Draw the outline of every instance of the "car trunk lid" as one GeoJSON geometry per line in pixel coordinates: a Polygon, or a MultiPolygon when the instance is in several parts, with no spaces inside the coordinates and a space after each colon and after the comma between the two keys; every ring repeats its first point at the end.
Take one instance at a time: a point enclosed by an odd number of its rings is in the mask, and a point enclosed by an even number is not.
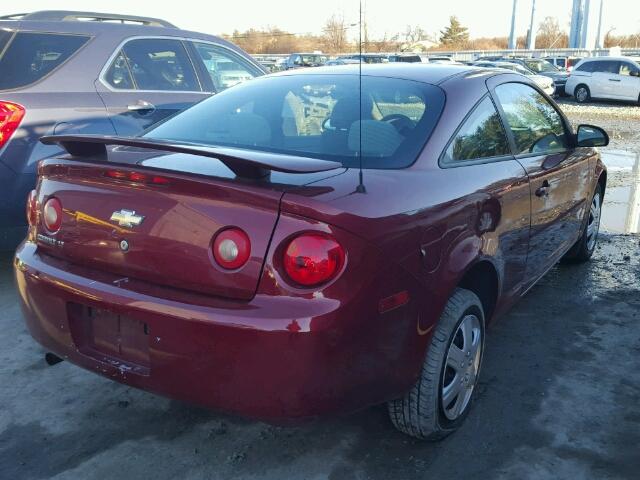
{"type": "MultiPolygon", "coordinates": [[[[48,232],[41,218],[37,225],[36,240],[43,251],[50,255],[122,276],[121,282],[133,277],[158,284],[239,300],[249,300],[254,296],[270,240],[278,218],[280,201],[286,186],[263,180],[240,178],[218,160],[182,153],[169,153],[120,147],[107,150],[106,157],[96,159],[73,156],[46,160],[40,165],[39,205],[56,196],[63,206],[62,225],[56,233],[48,232]],[[229,227],[237,227],[247,233],[251,243],[251,255],[246,264],[237,270],[225,270],[216,263],[212,253],[212,243],[216,234],[229,227]],[[202,161],[211,168],[205,175],[192,173],[203,171],[202,161]]],[[[303,173],[297,183],[307,176],[303,173]]]]}

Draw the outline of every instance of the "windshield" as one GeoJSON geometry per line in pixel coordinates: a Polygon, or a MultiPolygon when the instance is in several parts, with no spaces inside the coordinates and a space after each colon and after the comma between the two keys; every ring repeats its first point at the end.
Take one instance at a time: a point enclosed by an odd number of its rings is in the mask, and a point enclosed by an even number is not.
{"type": "Polygon", "coordinates": [[[444,104],[444,94],[441,89],[432,85],[402,79],[362,76],[362,102],[360,106],[359,77],[355,75],[308,74],[268,77],[253,80],[222,92],[165,121],[146,133],[144,137],[216,146],[225,146],[339,161],[346,166],[359,166],[361,151],[364,168],[403,168],[414,162],[438,120],[444,104]]]}
{"type": "Polygon", "coordinates": [[[504,64],[499,64],[500,67],[509,69],[517,72],[518,73],[529,76],[532,75],[532,72],[524,67],[520,65],[516,64],[510,64],[505,62],[504,64]]]}
{"type": "Polygon", "coordinates": [[[548,72],[557,72],[559,71],[555,66],[548,62],[539,60],[538,61],[528,60],[525,62],[528,68],[532,69],[535,73],[548,72]]]}

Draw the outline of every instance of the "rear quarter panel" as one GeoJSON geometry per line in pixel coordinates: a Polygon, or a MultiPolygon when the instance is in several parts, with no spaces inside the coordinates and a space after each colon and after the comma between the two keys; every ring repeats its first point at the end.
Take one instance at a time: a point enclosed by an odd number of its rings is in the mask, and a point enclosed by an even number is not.
{"type": "MultiPolygon", "coordinates": [[[[450,295],[467,270],[479,261],[489,261],[498,273],[501,294],[499,307],[504,308],[517,298],[523,279],[528,241],[530,203],[528,182],[520,164],[513,160],[481,165],[443,169],[438,166],[438,158],[469,109],[487,92],[483,78],[451,80],[447,85],[447,105],[437,127],[416,163],[409,168],[401,170],[364,170],[365,193],[356,193],[359,171],[352,169],[340,176],[315,183],[316,188],[326,186],[328,190],[318,195],[304,195],[304,189],[286,193],[282,203],[282,210],[338,226],[355,234],[376,246],[380,251],[375,275],[382,279],[389,279],[387,286],[379,291],[378,295],[391,295],[404,288],[411,292],[415,318],[409,323],[414,326],[405,338],[405,346],[412,351],[412,364],[404,364],[405,379],[415,380],[420,370],[424,353],[432,332],[450,295]],[[495,225],[489,230],[483,230],[481,218],[488,205],[495,225]]],[[[364,286],[368,280],[364,274],[358,280],[364,286]]],[[[381,297],[374,297],[369,302],[378,302],[381,297]]]]}

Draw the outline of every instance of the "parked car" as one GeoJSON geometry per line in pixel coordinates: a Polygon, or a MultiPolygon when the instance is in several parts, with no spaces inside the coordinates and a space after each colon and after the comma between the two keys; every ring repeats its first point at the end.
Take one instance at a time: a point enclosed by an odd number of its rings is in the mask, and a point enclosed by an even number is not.
{"type": "Polygon", "coordinates": [[[556,56],[557,57],[544,57],[543,59],[549,62],[555,66],[560,70],[570,73],[573,68],[583,57],[556,56]]]}
{"type": "Polygon", "coordinates": [[[565,86],[568,77],[568,73],[561,71],[551,63],[543,59],[525,58],[506,58],[502,60],[523,65],[537,74],[549,77],[554,81],[555,91],[556,95],[565,95],[565,86]]]}
{"type": "Polygon", "coordinates": [[[324,65],[329,58],[325,55],[314,53],[291,53],[285,61],[283,65],[285,70],[309,67],[315,67],[324,65]]]}
{"type": "Polygon", "coordinates": [[[401,54],[392,54],[387,56],[389,62],[396,62],[413,63],[417,63],[422,62],[422,58],[417,54],[413,54],[403,53],[401,54]]]}
{"type": "Polygon", "coordinates": [[[362,54],[357,54],[345,55],[337,58],[354,60],[358,62],[362,61],[364,63],[371,64],[386,63],[390,62],[386,55],[378,54],[372,54],[364,53],[362,54]]]}
{"type": "Polygon", "coordinates": [[[567,82],[566,89],[568,94],[574,96],[577,102],[582,103],[588,102],[593,98],[631,101],[640,103],[640,58],[628,57],[595,57],[584,59],[575,66],[567,82]]]}
{"type": "Polygon", "coordinates": [[[17,288],[28,330],[50,353],[119,382],[224,411],[278,422],[351,411],[387,401],[392,422],[403,432],[421,438],[441,438],[458,428],[468,413],[479,376],[487,326],[528,291],[558,260],[587,261],[595,250],[607,173],[594,146],[607,145],[607,134],[596,126],[578,126],[576,134],[558,106],[523,75],[467,67],[393,64],[389,65],[351,65],[278,73],[240,84],[193,106],[138,136],[62,135],[43,137],[43,145],[61,145],[68,152],[41,162],[38,185],[28,198],[29,233],[14,259],[17,288]]]}
{"type": "Polygon", "coordinates": [[[427,56],[428,62],[433,63],[456,64],[457,63],[452,57],[448,56],[436,56],[432,55],[433,56],[427,56]]]}
{"type": "Polygon", "coordinates": [[[83,133],[133,135],[168,116],[236,83],[265,73],[264,69],[241,50],[222,39],[208,35],[180,30],[165,21],[157,19],[85,12],[45,11],[0,19],[0,165],[0,182],[5,186],[0,193],[0,250],[14,249],[26,233],[23,200],[36,183],[36,161],[62,151],[57,147],[38,144],[40,135],[59,133],[83,133]]]}
{"type": "Polygon", "coordinates": [[[346,58],[339,57],[334,59],[328,60],[325,64],[325,66],[348,65],[361,63],[357,60],[349,58],[346,58]]]}
{"type": "Polygon", "coordinates": [[[552,79],[548,77],[536,74],[528,68],[515,63],[500,61],[491,62],[487,61],[479,61],[472,64],[475,66],[486,68],[501,68],[511,70],[515,72],[529,77],[533,81],[548,95],[553,95],[555,91],[555,87],[552,79]]]}

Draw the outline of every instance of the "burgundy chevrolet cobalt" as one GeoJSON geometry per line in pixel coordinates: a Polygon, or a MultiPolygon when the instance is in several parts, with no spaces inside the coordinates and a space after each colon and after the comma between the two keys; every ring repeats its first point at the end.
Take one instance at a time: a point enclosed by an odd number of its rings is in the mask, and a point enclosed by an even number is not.
{"type": "Polygon", "coordinates": [[[586,261],[594,253],[607,174],[596,148],[609,142],[604,130],[584,124],[575,131],[553,101],[526,77],[503,71],[454,66],[391,64],[351,66],[298,70],[253,80],[224,91],[162,122],[138,137],[50,136],[41,141],[60,145],[62,153],[39,164],[39,182],[28,201],[29,234],[15,255],[15,272],[26,323],[33,337],[55,355],[120,382],[171,397],[246,416],[278,422],[351,411],[387,401],[392,422],[405,433],[422,438],[440,438],[456,429],[467,415],[482,360],[486,326],[521,297],[559,260],[586,261]]]}

